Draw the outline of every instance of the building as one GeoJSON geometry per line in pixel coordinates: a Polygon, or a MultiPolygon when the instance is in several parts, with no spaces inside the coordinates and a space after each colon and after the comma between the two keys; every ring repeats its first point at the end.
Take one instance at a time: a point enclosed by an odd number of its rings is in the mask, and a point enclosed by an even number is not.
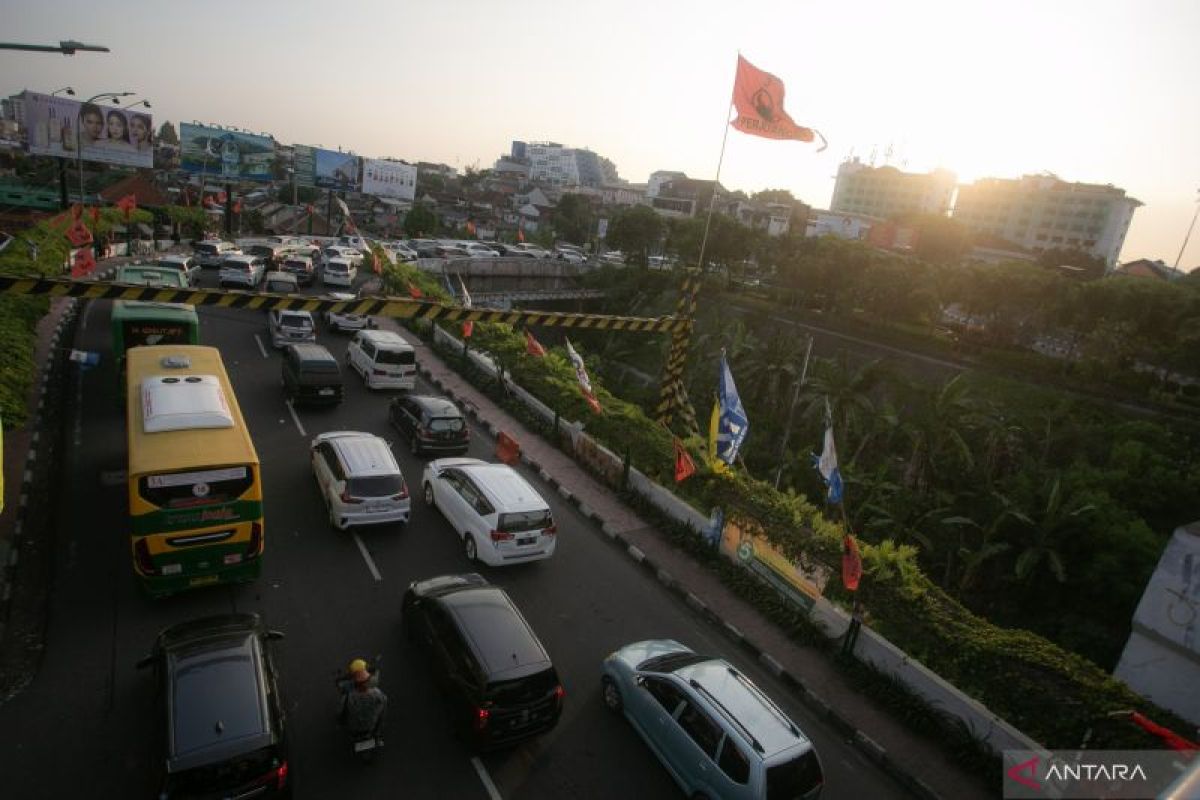
{"type": "Polygon", "coordinates": [[[999,237],[1035,252],[1054,249],[1074,249],[1102,259],[1110,271],[1116,264],[1135,209],[1143,204],[1112,185],[1069,183],[1051,174],[1022,176],[1018,179],[984,179],[959,187],[953,214],[955,219],[973,231],[999,237]]]}
{"type": "Polygon", "coordinates": [[[1169,266],[1161,260],[1139,259],[1121,265],[1113,270],[1113,274],[1141,277],[1170,281],[1181,277],[1183,273],[1169,266]]]}
{"type": "Polygon", "coordinates": [[[504,163],[528,164],[528,176],[530,180],[560,186],[585,186],[595,188],[619,181],[615,165],[609,160],[587,149],[569,148],[554,142],[533,142],[513,141],[509,155],[501,158],[504,163]]]}
{"type": "Polygon", "coordinates": [[[1134,691],[1195,724],[1200,725],[1200,521],[1176,529],[1168,543],[1135,611],[1130,636],[1114,673],[1115,677],[1127,683],[1134,691]]]}
{"type": "Polygon", "coordinates": [[[850,240],[866,240],[873,226],[883,221],[873,217],[847,213],[840,213],[827,210],[813,209],[807,217],[805,237],[817,237],[828,235],[850,240]]]}
{"type": "Polygon", "coordinates": [[[863,215],[884,219],[910,214],[932,214],[943,215],[949,212],[956,183],[955,173],[938,169],[929,173],[907,173],[891,166],[874,167],[862,163],[857,157],[844,162],[839,166],[830,207],[831,212],[863,215]]]}

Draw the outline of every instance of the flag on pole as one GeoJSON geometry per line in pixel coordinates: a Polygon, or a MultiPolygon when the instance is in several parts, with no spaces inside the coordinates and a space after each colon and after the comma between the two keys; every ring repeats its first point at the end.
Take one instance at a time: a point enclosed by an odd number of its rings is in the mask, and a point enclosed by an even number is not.
{"type": "MultiPolygon", "coordinates": [[[[460,301],[463,307],[468,310],[472,308],[472,301],[461,275],[462,274],[458,274],[458,278],[461,292],[460,297],[460,301]]],[[[468,319],[463,322],[462,329],[463,338],[469,338],[473,332],[473,321],[468,319]]]]}
{"type": "Polygon", "coordinates": [[[814,463],[828,487],[827,502],[831,504],[841,503],[843,492],[843,483],[838,465],[837,457],[831,422],[825,430],[823,451],[819,457],[814,456],[814,463]]]}
{"type": "Polygon", "coordinates": [[[233,208],[233,213],[241,215],[243,208],[243,202],[241,198],[238,198],[235,202],[233,208]]]}
{"type": "Polygon", "coordinates": [[[98,206],[92,206],[90,209],[90,214],[92,219],[93,225],[98,225],[100,221],[100,210],[98,206]]]}
{"type": "Polygon", "coordinates": [[[79,278],[84,277],[91,273],[96,267],[96,261],[91,247],[85,247],[76,251],[71,272],[71,278],[79,278]]]}
{"type": "Polygon", "coordinates": [[[523,224],[519,224],[517,232],[517,243],[525,243],[525,237],[523,229],[523,224]]]}
{"type": "Polygon", "coordinates": [[[377,252],[372,249],[371,251],[372,263],[372,267],[374,274],[381,274],[382,270],[381,263],[377,252]]]}
{"type": "Polygon", "coordinates": [[[674,478],[677,483],[681,482],[692,476],[696,471],[695,465],[689,454],[679,439],[673,437],[673,443],[675,455],[675,461],[674,478]]]}
{"type": "Polygon", "coordinates": [[[70,243],[75,247],[81,247],[91,244],[93,240],[92,234],[83,222],[77,218],[72,224],[65,234],[70,243]]]}
{"type": "Polygon", "coordinates": [[[568,338],[565,342],[568,356],[574,367],[581,390],[589,406],[593,412],[598,414],[602,413],[601,407],[594,394],[583,358],[575,351],[568,338]]]}
{"type": "Polygon", "coordinates": [[[543,346],[539,343],[530,331],[526,328],[525,332],[526,344],[526,352],[530,355],[540,358],[546,356],[546,351],[543,346]]]}
{"type": "Polygon", "coordinates": [[[731,125],[742,133],[778,140],[796,140],[811,143],[814,139],[814,130],[796,124],[784,109],[785,86],[776,76],[755,67],[739,54],[733,97],[733,103],[738,115],[731,125]]]}
{"type": "Polygon", "coordinates": [[[1134,711],[1129,713],[1131,721],[1148,732],[1157,736],[1170,748],[1177,751],[1200,751],[1200,745],[1187,739],[1171,730],[1154,722],[1138,712],[1134,711]]]}
{"type": "Polygon", "coordinates": [[[414,284],[408,282],[408,292],[413,299],[421,299],[423,296],[423,292],[414,284]]]}
{"type": "Polygon", "coordinates": [[[847,591],[853,592],[857,590],[862,574],[862,560],[857,544],[853,536],[848,533],[844,535],[843,544],[842,569],[843,584],[847,591]]]}
{"type": "Polygon", "coordinates": [[[124,218],[127,223],[131,214],[137,207],[136,198],[135,194],[129,194],[119,199],[115,205],[124,212],[124,218]]]}
{"type": "Polygon", "coordinates": [[[719,401],[715,400],[710,420],[709,433],[709,460],[712,471],[716,473],[725,473],[729,471],[729,467],[718,457],[718,440],[720,421],[720,406],[719,401]]]}
{"type": "Polygon", "coordinates": [[[226,192],[222,190],[217,193],[216,200],[217,204],[225,204],[228,198],[226,192]]]}
{"type": "Polygon", "coordinates": [[[723,351],[720,366],[718,399],[720,408],[716,441],[717,446],[716,457],[729,466],[733,466],[738,453],[748,433],[749,423],[725,356],[723,351]]]}
{"type": "Polygon", "coordinates": [[[474,236],[476,235],[476,226],[473,220],[468,220],[466,223],[466,230],[469,235],[474,236]]]}

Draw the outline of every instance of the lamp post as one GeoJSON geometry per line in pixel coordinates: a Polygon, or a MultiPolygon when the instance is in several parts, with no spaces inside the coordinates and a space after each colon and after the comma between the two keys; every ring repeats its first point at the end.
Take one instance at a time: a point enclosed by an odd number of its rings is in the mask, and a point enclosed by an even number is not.
{"type": "Polygon", "coordinates": [[[73,88],[69,86],[52,91],[49,96],[54,96],[61,92],[66,92],[66,94],[70,96],[74,96],[75,92],[73,88]]]}
{"type": "Polygon", "coordinates": [[[77,163],[79,175],[80,203],[84,203],[84,188],[82,144],[82,134],[81,130],[83,109],[88,105],[99,99],[111,99],[114,104],[119,104],[119,98],[131,95],[135,92],[127,91],[123,92],[112,92],[98,93],[82,103],[77,113],[76,128],[76,141],[77,163]]]}

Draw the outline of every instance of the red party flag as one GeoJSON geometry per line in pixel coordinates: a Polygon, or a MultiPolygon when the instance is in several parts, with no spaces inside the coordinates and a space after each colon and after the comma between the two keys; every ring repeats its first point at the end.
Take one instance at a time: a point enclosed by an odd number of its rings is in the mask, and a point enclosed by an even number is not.
{"type": "Polygon", "coordinates": [[[476,233],[476,227],[474,221],[468,220],[466,224],[466,230],[468,234],[474,236],[476,233]]]}
{"type": "Polygon", "coordinates": [[[72,206],[71,211],[72,215],[75,220],[79,220],[81,218],[83,209],[82,204],[77,203],[72,206]]]}
{"type": "Polygon", "coordinates": [[[91,244],[93,240],[92,234],[86,226],[80,219],[76,219],[65,234],[73,247],[81,247],[91,244]]]}
{"type": "Polygon", "coordinates": [[[372,269],[375,274],[381,274],[382,269],[381,268],[380,260],[377,252],[372,250],[371,254],[372,258],[372,269]]]}
{"type": "Polygon", "coordinates": [[[546,351],[542,345],[537,341],[529,330],[525,330],[526,346],[526,352],[530,355],[540,358],[546,356],[546,351]]]}
{"type": "Polygon", "coordinates": [[[464,338],[468,338],[472,336],[473,330],[473,320],[467,320],[463,322],[462,329],[462,333],[464,338]]]}
{"type": "Polygon", "coordinates": [[[857,590],[862,574],[862,560],[854,537],[849,534],[845,534],[843,542],[842,573],[844,586],[847,590],[852,592],[857,590]]]}
{"type": "Polygon", "coordinates": [[[517,233],[517,239],[518,243],[525,243],[525,236],[523,230],[523,226],[519,226],[517,233]]]}
{"type": "Polygon", "coordinates": [[[100,219],[100,210],[98,206],[94,206],[90,208],[90,214],[94,225],[99,223],[100,219]]]}
{"type": "Polygon", "coordinates": [[[408,287],[408,291],[410,295],[413,299],[421,299],[423,295],[422,291],[415,285],[409,282],[408,287]]]}
{"type": "Polygon", "coordinates": [[[784,85],[776,76],[755,67],[739,54],[733,99],[738,116],[731,124],[741,132],[766,138],[785,140],[790,139],[809,142],[814,140],[814,130],[796,124],[784,109],[784,85]]]}
{"type": "Polygon", "coordinates": [[[93,252],[91,247],[85,247],[76,251],[71,272],[71,278],[79,278],[84,277],[92,272],[96,267],[96,263],[93,252]]]}
{"type": "Polygon", "coordinates": [[[220,204],[225,204],[228,198],[226,192],[222,190],[223,191],[219,191],[216,197],[216,202],[220,204]]]}
{"type": "Polygon", "coordinates": [[[673,441],[675,453],[675,463],[674,478],[677,483],[681,482],[685,480],[696,472],[696,468],[694,462],[678,438],[674,438],[673,441]]]}
{"type": "Polygon", "coordinates": [[[124,212],[124,219],[129,222],[131,212],[137,208],[136,197],[133,193],[119,199],[115,205],[124,212]]]}
{"type": "Polygon", "coordinates": [[[241,214],[243,206],[242,199],[240,198],[235,202],[233,210],[235,214],[241,214]]]}
{"type": "Polygon", "coordinates": [[[1174,750],[1183,752],[1192,751],[1200,751],[1200,744],[1190,741],[1171,730],[1152,721],[1138,712],[1134,711],[1130,714],[1130,720],[1150,733],[1159,737],[1169,747],[1174,750]]]}

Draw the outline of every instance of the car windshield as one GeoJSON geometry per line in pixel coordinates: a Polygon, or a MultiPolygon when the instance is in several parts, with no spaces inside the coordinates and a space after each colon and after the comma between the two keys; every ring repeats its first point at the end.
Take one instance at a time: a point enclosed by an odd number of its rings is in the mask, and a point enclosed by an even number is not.
{"type": "Polygon", "coordinates": [[[464,429],[464,423],[462,419],[457,417],[441,417],[430,419],[429,428],[432,432],[458,432],[464,429]]]}
{"type": "Polygon", "coordinates": [[[331,263],[326,266],[326,272],[345,274],[349,272],[349,266],[341,263],[331,263]]]}
{"type": "Polygon", "coordinates": [[[668,673],[690,665],[710,660],[710,657],[692,652],[682,651],[655,656],[638,664],[637,670],[668,673]]]}
{"type": "Polygon", "coordinates": [[[399,474],[350,478],[347,482],[347,490],[350,496],[358,498],[372,498],[389,497],[399,494],[404,485],[403,477],[399,474]]]}
{"type": "MultiPolygon", "coordinates": [[[[268,292],[272,292],[287,293],[292,291],[296,288],[294,284],[288,281],[273,280],[268,282],[266,288],[268,292]]],[[[293,318],[284,318],[282,324],[292,326],[297,326],[302,323],[295,322],[293,318]]],[[[311,327],[310,323],[304,323],[305,326],[311,327]]]]}
{"type": "Polygon", "coordinates": [[[766,796],[768,800],[788,800],[804,796],[823,783],[823,774],[814,750],[810,749],[797,758],[771,767],[766,772],[767,791],[766,796]]]}

